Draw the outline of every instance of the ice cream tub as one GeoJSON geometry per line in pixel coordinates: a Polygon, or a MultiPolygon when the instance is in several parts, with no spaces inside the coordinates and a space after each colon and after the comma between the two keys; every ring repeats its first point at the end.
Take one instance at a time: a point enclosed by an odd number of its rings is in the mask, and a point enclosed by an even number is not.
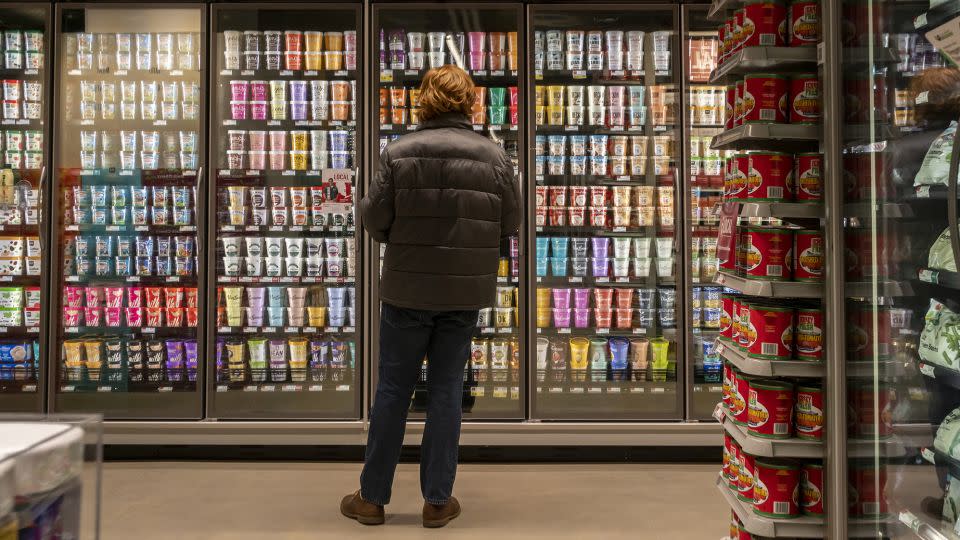
{"type": "Polygon", "coordinates": [[[770,306],[758,303],[751,303],[749,309],[749,321],[745,325],[744,331],[747,332],[749,345],[747,351],[749,357],[772,360],[781,360],[790,359],[793,355],[793,341],[794,311],[792,307],[780,307],[770,306]]]}
{"type": "Polygon", "coordinates": [[[822,440],[824,420],[824,408],[822,388],[819,384],[805,383],[798,386],[796,394],[795,415],[796,436],[801,439],[816,440],[822,440]]]}
{"type": "Polygon", "coordinates": [[[740,38],[744,47],[769,46],[781,47],[787,45],[787,18],[786,7],[780,2],[768,0],[753,0],[745,3],[740,38]]]}
{"type": "Polygon", "coordinates": [[[824,476],[822,463],[804,463],[800,473],[800,506],[803,514],[815,516],[822,516],[824,512],[823,505],[823,500],[824,476]]]}
{"type": "Polygon", "coordinates": [[[752,200],[779,202],[789,201],[791,197],[791,189],[794,166],[793,157],[789,154],[777,152],[755,152],[747,155],[748,164],[747,168],[748,172],[746,180],[746,198],[752,200]]]}
{"type": "Polygon", "coordinates": [[[819,153],[801,153],[794,156],[795,169],[793,186],[794,198],[797,202],[823,202],[823,155],[819,153]]]}
{"type": "Polygon", "coordinates": [[[744,78],[742,105],[742,123],[787,123],[787,105],[788,83],[786,77],[778,74],[748,74],[744,78]]]}
{"type": "Polygon", "coordinates": [[[819,307],[806,307],[797,309],[794,340],[797,359],[818,361],[822,359],[823,333],[823,310],[819,307]]]}
{"type": "Polygon", "coordinates": [[[18,309],[23,306],[23,287],[4,287],[0,289],[0,308],[13,308],[18,309]]]}
{"type": "Polygon", "coordinates": [[[792,277],[791,250],[793,246],[793,234],[791,230],[763,227],[745,227],[745,244],[743,247],[744,269],[748,278],[778,281],[789,281],[792,277]]]}
{"type": "Polygon", "coordinates": [[[792,518],[799,516],[799,483],[800,469],[799,465],[784,461],[764,459],[756,459],[754,471],[754,513],[762,516],[774,518],[792,518]]]}
{"type": "Polygon", "coordinates": [[[799,230],[794,232],[794,271],[793,279],[797,281],[804,281],[819,282],[823,280],[824,270],[824,261],[823,232],[818,230],[799,230]]]}
{"type": "Polygon", "coordinates": [[[795,124],[816,124],[821,122],[821,103],[819,78],[815,72],[811,74],[800,74],[792,76],[790,83],[790,93],[789,122],[795,124]]]}
{"type": "Polygon", "coordinates": [[[777,380],[763,379],[751,381],[749,386],[748,425],[749,432],[755,436],[773,439],[784,439],[789,438],[793,435],[794,405],[795,400],[793,383],[777,380]]]}

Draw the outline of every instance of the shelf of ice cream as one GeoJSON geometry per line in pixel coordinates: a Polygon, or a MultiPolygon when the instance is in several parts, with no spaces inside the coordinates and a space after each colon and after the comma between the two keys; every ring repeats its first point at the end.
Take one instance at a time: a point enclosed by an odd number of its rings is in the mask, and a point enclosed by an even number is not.
{"type": "Polygon", "coordinates": [[[615,29],[607,31],[575,29],[550,29],[534,31],[534,69],[538,76],[559,71],[569,71],[573,77],[584,76],[591,72],[601,72],[620,77],[641,77],[646,69],[645,52],[651,53],[650,65],[658,75],[668,75],[671,68],[671,57],[670,50],[673,33],[669,31],[648,31],[615,29]]]}
{"type": "Polygon", "coordinates": [[[276,30],[259,31],[255,30],[229,30],[222,32],[223,46],[223,60],[222,65],[224,70],[241,70],[247,72],[263,70],[272,71],[352,71],[357,69],[357,32],[353,30],[329,31],[287,29],[282,31],[276,30]]]}
{"type": "Polygon", "coordinates": [[[199,33],[184,32],[130,33],[102,33],[81,32],[62,34],[63,69],[70,75],[81,75],[87,72],[125,76],[131,71],[152,72],[169,72],[174,76],[189,72],[198,72],[201,65],[200,58],[201,38],[199,33]]]}
{"type": "Polygon", "coordinates": [[[599,382],[665,382],[675,380],[675,359],[672,359],[671,342],[662,338],[654,338],[594,337],[578,337],[538,337],[536,359],[537,381],[542,385],[599,382]]]}

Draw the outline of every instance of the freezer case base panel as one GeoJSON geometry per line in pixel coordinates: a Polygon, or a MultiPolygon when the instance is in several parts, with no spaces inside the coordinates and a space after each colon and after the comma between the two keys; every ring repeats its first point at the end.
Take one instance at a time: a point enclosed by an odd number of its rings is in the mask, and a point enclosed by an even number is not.
{"type": "Polygon", "coordinates": [[[321,391],[308,391],[295,392],[283,391],[284,384],[277,384],[274,388],[252,385],[249,391],[238,390],[226,392],[216,392],[211,399],[211,418],[223,419],[358,419],[360,415],[356,393],[346,391],[337,391],[332,388],[325,388],[321,391]]]}
{"type": "Polygon", "coordinates": [[[628,386],[616,386],[605,383],[594,384],[586,383],[582,386],[559,385],[553,386],[549,383],[543,383],[534,399],[534,411],[531,417],[544,420],[681,420],[683,415],[679,407],[680,403],[678,397],[680,390],[676,383],[665,382],[628,386]]]}
{"type": "Polygon", "coordinates": [[[721,398],[722,386],[718,383],[709,383],[705,384],[693,384],[690,402],[690,408],[689,415],[691,419],[700,420],[713,420],[713,412],[721,398]]]}
{"type": "Polygon", "coordinates": [[[0,414],[5,413],[34,413],[41,412],[43,408],[42,398],[39,392],[26,392],[19,394],[6,394],[0,395],[0,414]]]}
{"type": "Polygon", "coordinates": [[[58,393],[54,399],[52,411],[59,413],[98,413],[103,415],[105,419],[174,419],[197,420],[202,417],[202,404],[199,394],[194,392],[169,392],[136,394],[132,393],[58,393]]]}

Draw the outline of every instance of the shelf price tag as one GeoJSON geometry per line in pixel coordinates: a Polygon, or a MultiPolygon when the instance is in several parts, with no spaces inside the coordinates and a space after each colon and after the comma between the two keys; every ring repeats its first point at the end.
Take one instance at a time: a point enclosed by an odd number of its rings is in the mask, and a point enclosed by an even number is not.
{"type": "Polygon", "coordinates": [[[936,460],[934,452],[928,448],[924,448],[921,450],[921,454],[924,459],[933,464],[936,464],[936,460]]]}
{"type": "Polygon", "coordinates": [[[919,271],[919,280],[922,281],[934,284],[938,284],[938,272],[928,269],[923,269],[919,271]]]}
{"type": "Polygon", "coordinates": [[[919,368],[921,373],[926,376],[930,378],[936,378],[935,368],[933,365],[925,363],[920,363],[919,368]]]}

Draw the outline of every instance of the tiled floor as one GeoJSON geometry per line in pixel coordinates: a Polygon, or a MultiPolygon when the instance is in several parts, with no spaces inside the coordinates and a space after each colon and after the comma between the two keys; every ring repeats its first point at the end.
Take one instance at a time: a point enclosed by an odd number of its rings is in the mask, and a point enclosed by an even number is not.
{"type": "Polygon", "coordinates": [[[339,497],[357,488],[360,464],[270,463],[150,462],[146,463],[107,463],[104,472],[102,516],[104,540],[201,539],[207,540],[360,538],[409,539],[427,538],[500,540],[517,538],[640,539],[716,539],[726,535],[729,513],[713,484],[720,465],[603,464],[537,465],[466,464],[460,467],[455,493],[464,505],[463,515],[444,530],[424,530],[420,525],[421,506],[416,465],[401,465],[397,476],[392,504],[387,508],[387,525],[380,527],[365,527],[338,515],[339,497]]]}

